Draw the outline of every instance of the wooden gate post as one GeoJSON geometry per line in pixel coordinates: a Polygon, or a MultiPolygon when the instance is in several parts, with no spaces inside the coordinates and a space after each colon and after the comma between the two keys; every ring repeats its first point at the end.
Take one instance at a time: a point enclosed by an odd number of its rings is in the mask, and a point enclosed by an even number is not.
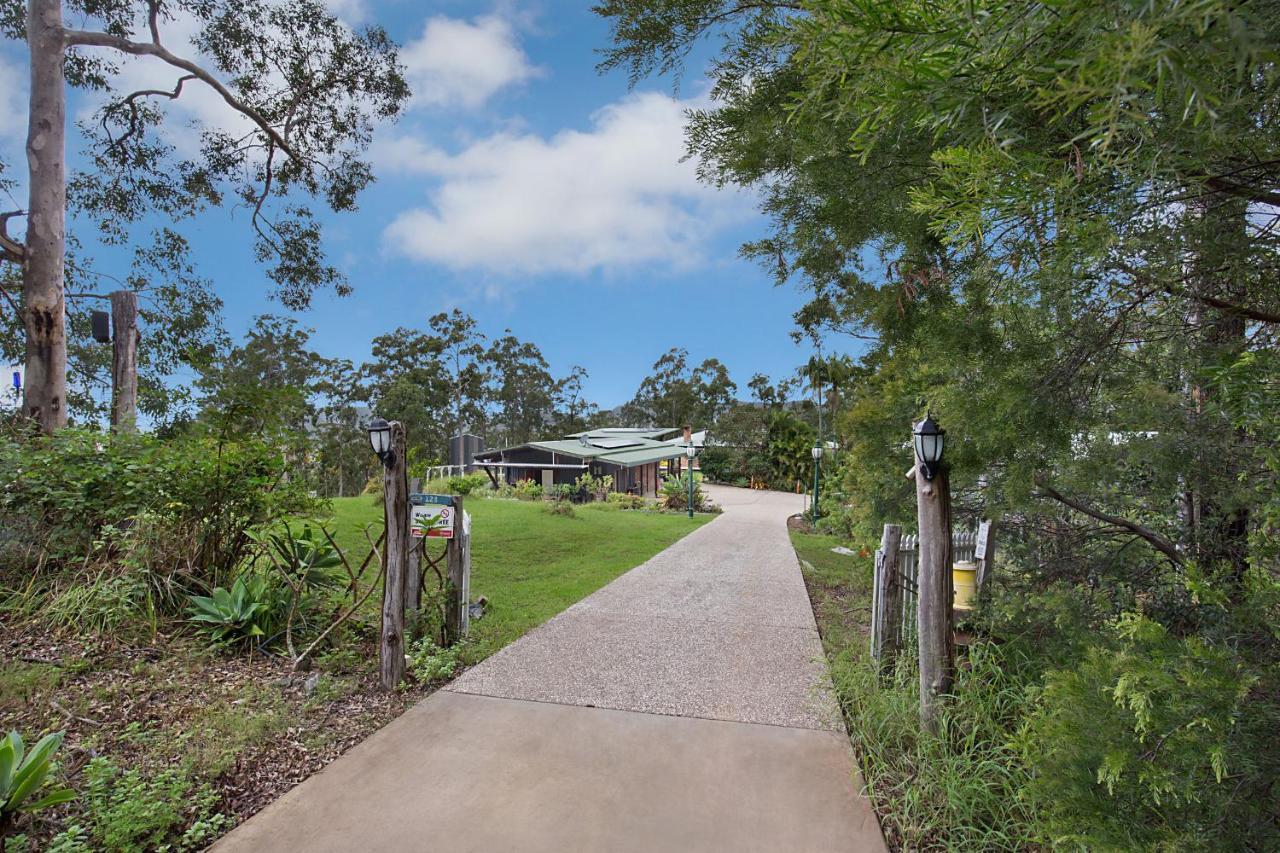
{"type": "Polygon", "coordinates": [[[137,350],[139,335],[137,324],[137,294],[130,290],[119,290],[111,293],[113,351],[112,362],[112,403],[110,420],[113,431],[124,432],[136,432],[137,382],[137,350]]]}
{"type": "Polygon", "coordinates": [[[943,696],[951,691],[954,668],[953,623],[953,592],[951,570],[953,541],[948,473],[945,464],[939,464],[933,480],[927,480],[918,465],[915,474],[918,509],[918,601],[917,618],[919,653],[920,699],[921,721],[925,728],[936,733],[943,696]]]}
{"type": "Polygon", "coordinates": [[[450,645],[463,638],[464,617],[462,610],[467,604],[463,599],[465,588],[465,562],[464,555],[465,541],[463,497],[455,495],[453,499],[454,515],[454,536],[448,541],[447,556],[448,586],[446,593],[446,636],[450,645]]]}
{"type": "Polygon", "coordinates": [[[875,603],[873,642],[873,655],[880,661],[882,673],[892,671],[901,646],[902,596],[903,592],[902,577],[898,567],[898,558],[902,529],[900,525],[885,523],[880,547],[876,554],[875,581],[878,592],[875,603]]]}
{"type": "Polygon", "coordinates": [[[405,578],[408,560],[410,535],[410,518],[406,464],[406,442],[404,426],[394,420],[391,424],[393,463],[384,467],[385,552],[383,556],[385,569],[380,650],[380,683],[383,689],[394,690],[405,675],[405,657],[404,619],[405,613],[405,578]]]}
{"type": "MultiPolygon", "coordinates": [[[[405,590],[404,597],[406,611],[416,615],[421,609],[421,560],[425,547],[426,539],[411,539],[406,564],[404,583],[405,590]]],[[[413,478],[410,482],[409,488],[410,494],[421,492],[421,478],[413,478]]]]}

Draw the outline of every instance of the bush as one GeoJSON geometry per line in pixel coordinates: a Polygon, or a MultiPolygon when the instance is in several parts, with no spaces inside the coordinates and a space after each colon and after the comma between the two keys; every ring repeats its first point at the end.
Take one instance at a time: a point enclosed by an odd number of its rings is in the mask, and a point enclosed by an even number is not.
{"type": "Polygon", "coordinates": [[[708,446],[703,449],[699,455],[699,467],[703,474],[709,481],[726,482],[734,478],[738,467],[738,462],[731,451],[725,448],[713,446],[708,446]]]}
{"type": "Polygon", "coordinates": [[[1277,760],[1274,739],[1277,728],[1274,705],[1247,701],[1258,680],[1227,647],[1210,645],[1198,636],[1178,637],[1147,617],[1132,613],[1121,616],[1107,633],[1112,641],[1090,649],[1075,668],[1051,672],[1017,741],[1026,765],[1036,770],[1027,793],[1044,819],[1046,841],[1089,849],[1279,849],[1280,835],[1275,822],[1277,760]]]}
{"type": "Polygon", "coordinates": [[[532,479],[525,479],[517,482],[510,487],[512,496],[520,500],[533,500],[540,499],[543,495],[543,490],[542,486],[532,479]]]}
{"type": "Polygon", "coordinates": [[[573,504],[564,500],[557,500],[546,505],[545,511],[553,515],[567,517],[574,517],[576,514],[573,504]]]}
{"type": "Polygon", "coordinates": [[[179,573],[183,583],[211,587],[231,574],[251,545],[247,530],[315,506],[300,478],[286,479],[287,464],[280,451],[258,440],[225,441],[195,433],[166,439],[143,435],[107,435],[83,429],[65,429],[50,437],[8,433],[0,438],[0,481],[7,484],[0,496],[0,529],[7,531],[0,552],[0,564],[25,570],[82,566],[100,558],[161,575],[161,587],[179,573]]]}
{"type": "Polygon", "coordinates": [[[606,501],[610,504],[616,505],[623,509],[634,510],[645,509],[646,503],[645,499],[641,496],[617,492],[610,492],[607,496],[606,501]]]}
{"type": "Polygon", "coordinates": [[[445,482],[445,487],[449,494],[465,496],[482,489],[488,488],[490,481],[485,473],[475,473],[466,475],[449,477],[445,482]]]}

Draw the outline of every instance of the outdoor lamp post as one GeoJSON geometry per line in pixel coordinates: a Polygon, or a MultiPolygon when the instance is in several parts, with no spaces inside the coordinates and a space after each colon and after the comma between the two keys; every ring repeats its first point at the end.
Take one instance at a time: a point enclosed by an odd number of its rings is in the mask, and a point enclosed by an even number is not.
{"type": "Polygon", "coordinates": [[[392,445],[392,427],[385,419],[376,416],[369,424],[367,429],[371,446],[373,450],[385,467],[391,467],[395,462],[395,454],[392,445]]]}
{"type": "Polygon", "coordinates": [[[823,450],[820,445],[815,445],[811,451],[812,457],[814,461],[814,482],[813,495],[812,518],[815,523],[819,516],[818,506],[819,496],[820,470],[820,461],[822,456],[823,450]]]}
{"type": "Polygon", "coordinates": [[[693,461],[696,455],[696,449],[691,440],[686,446],[686,454],[688,461],[688,479],[689,483],[688,490],[688,516],[691,520],[694,516],[694,482],[693,461]]]}
{"type": "Polygon", "coordinates": [[[914,448],[921,472],[926,480],[931,480],[936,476],[943,457],[945,430],[941,429],[929,414],[925,419],[916,424],[913,433],[914,448]]]}

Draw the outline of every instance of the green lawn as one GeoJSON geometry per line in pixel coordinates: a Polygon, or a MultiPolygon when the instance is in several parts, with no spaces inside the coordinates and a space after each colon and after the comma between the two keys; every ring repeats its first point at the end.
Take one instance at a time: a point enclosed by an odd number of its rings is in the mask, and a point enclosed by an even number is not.
{"type": "Polygon", "coordinates": [[[825,649],[832,658],[845,649],[862,649],[868,643],[871,619],[872,573],[872,558],[837,554],[830,549],[849,544],[835,536],[809,534],[791,531],[791,541],[799,557],[804,561],[803,572],[825,649]]]}
{"type": "MultiPolygon", "coordinates": [[[[555,516],[545,511],[541,501],[526,502],[472,497],[465,500],[465,508],[472,517],[472,601],[485,595],[489,606],[483,619],[473,623],[467,657],[472,662],[482,659],[640,563],[715,517],[701,513],[690,521],[685,514],[619,510],[611,506],[578,506],[574,517],[555,516]]],[[[350,558],[362,559],[370,550],[361,529],[372,524],[375,538],[382,525],[381,503],[368,496],[333,500],[333,518],[327,525],[350,558]]],[[[427,546],[437,552],[444,545],[432,542],[427,546]]],[[[376,593],[368,606],[379,607],[376,593]]]]}

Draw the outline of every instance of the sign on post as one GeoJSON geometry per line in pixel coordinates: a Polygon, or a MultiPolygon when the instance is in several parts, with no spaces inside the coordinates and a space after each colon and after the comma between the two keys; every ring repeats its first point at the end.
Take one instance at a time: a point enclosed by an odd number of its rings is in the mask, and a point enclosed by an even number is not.
{"type": "Polygon", "coordinates": [[[416,493],[410,496],[411,508],[411,534],[413,538],[440,538],[453,539],[456,513],[452,496],[416,493]]]}

